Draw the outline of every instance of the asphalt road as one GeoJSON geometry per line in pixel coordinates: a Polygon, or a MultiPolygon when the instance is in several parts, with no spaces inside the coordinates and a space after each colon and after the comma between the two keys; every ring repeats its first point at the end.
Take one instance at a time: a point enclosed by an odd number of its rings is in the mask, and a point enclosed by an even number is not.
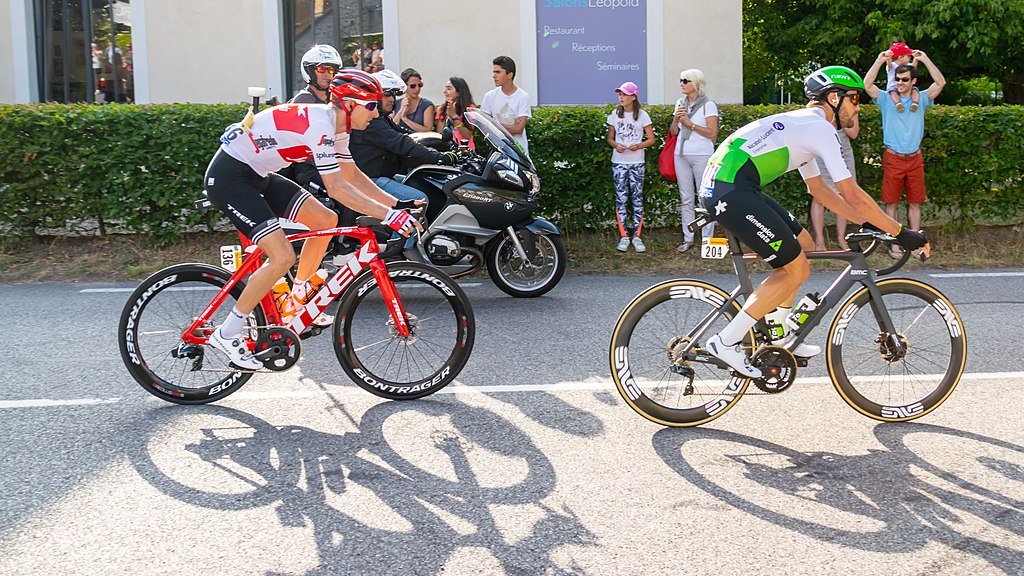
{"type": "MultiPolygon", "coordinates": [[[[700,429],[662,429],[632,412],[613,389],[606,360],[609,333],[622,307],[638,292],[661,278],[574,276],[540,300],[512,300],[484,280],[466,284],[478,322],[476,348],[457,382],[426,400],[387,403],[362,391],[344,377],[326,335],[306,341],[302,361],[287,373],[257,376],[239,392],[213,406],[170,406],[142,391],[121,365],[114,334],[126,292],[85,292],[133,285],[63,284],[0,286],[0,308],[11,344],[0,370],[0,574],[751,574],[903,574],[1024,573],[1024,372],[1019,344],[1024,306],[1024,271],[922,271],[911,275],[935,285],[956,304],[968,329],[969,353],[965,378],[946,404],[916,423],[879,425],[849,409],[824,379],[823,362],[812,363],[789,391],[772,397],[746,397],[725,416],[700,429]]],[[[815,274],[808,290],[826,289],[832,278],[815,274]]],[[[729,289],[735,281],[717,275],[705,278],[729,289]]]]}

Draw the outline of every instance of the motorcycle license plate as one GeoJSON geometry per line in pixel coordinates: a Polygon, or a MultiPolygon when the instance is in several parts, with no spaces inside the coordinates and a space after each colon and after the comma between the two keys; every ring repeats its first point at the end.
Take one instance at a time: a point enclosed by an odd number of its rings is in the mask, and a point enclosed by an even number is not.
{"type": "Polygon", "coordinates": [[[229,272],[235,272],[241,265],[241,246],[237,245],[224,245],[220,247],[220,265],[229,272]]]}
{"type": "Polygon", "coordinates": [[[705,259],[723,259],[729,254],[728,241],[726,238],[713,237],[702,241],[701,253],[701,257],[705,259]]]}

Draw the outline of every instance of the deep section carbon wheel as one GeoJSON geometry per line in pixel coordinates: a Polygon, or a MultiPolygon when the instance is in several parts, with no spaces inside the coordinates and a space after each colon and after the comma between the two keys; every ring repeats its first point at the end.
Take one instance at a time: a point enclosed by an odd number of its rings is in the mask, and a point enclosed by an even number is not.
{"type": "MultiPolygon", "coordinates": [[[[667,426],[696,426],[710,421],[722,415],[737,402],[749,384],[749,379],[733,375],[732,371],[717,366],[702,347],[707,338],[721,330],[739,310],[739,305],[733,305],[720,311],[729,295],[718,287],[696,280],[678,279],[664,282],[648,288],[626,306],[614,328],[610,346],[610,359],[612,378],[618,390],[629,406],[649,420],[667,426]],[[709,320],[707,328],[698,332],[698,328],[709,320]]],[[[743,342],[748,347],[753,340],[752,331],[743,342]]]]}
{"type": "MultiPolygon", "coordinates": [[[[119,322],[118,338],[122,359],[134,379],[147,391],[166,401],[182,404],[203,404],[220,399],[234,392],[253,375],[230,367],[228,357],[211,346],[187,344],[182,338],[184,332],[205,309],[230,276],[224,269],[204,264],[181,264],[158,271],[142,282],[126,303],[119,322]]],[[[199,331],[206,337],[221,323],[232,308],[245,285],[240,282],[233,289],[230,296],[199,331]]],[[[249,326],[265,326],[265,317],[261,308],[257,307],[249,318],[249,326]]]]}
{"type": "Polygon", "coordinates": [[[826,359],[829,374],[841,396],[851,407],[871,418],[884,421],[905,421],[921,417],[938,407],[952,392],[958,383],[965,365],[967,345],[964,325],[952,303],[935,288],[914,280],[898,278],[877,282],[882,302],[872,299],[867,287],[859,290],[841,305],[829,330],[826,359]],[[875,309],[883,304],[896,328],[892,334],[882,328],[875,309]]]}
{"type": "Polygon", "coordinates": [[[465,366],[474,344],[475,322],[468,298],[456,282],[433,266],[410,262],[395,262],[387,265],[389,275],[394,283],[406,315],[411,334],[403,338],[393,325],[390,313],[391,304],[383,300],[375,278],[369,270],[358,277],[342,296],[334,326],[333,337],[336,354],[345,373],[362,388],[376,395],[391,399],[412,399],[429,395],[451,382],[465,366]]]}

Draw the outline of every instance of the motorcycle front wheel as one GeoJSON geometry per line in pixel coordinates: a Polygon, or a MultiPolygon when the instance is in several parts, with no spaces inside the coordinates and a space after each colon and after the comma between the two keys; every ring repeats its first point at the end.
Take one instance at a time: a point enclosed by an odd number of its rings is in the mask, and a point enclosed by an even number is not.
{"type": "Polygon", "coordinates": [[[508,233],[504,233],[489,242],[485,250],[485,259],[490,277],[497,287],[511,296],[525,298],[541,296],[549,291],[557,285],[564,273],[567,261],[567,253],[563,238],[559,235],[536,234],[526,229],[516,230],[517,238],[529,255],[531,251],[527,246],[534,245],[530,259],[522,259],[508,233]]]}

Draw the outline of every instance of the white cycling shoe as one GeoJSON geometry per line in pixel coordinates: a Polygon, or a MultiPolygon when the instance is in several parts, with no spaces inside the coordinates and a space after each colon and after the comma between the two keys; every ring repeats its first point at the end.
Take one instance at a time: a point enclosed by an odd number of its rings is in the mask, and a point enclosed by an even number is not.
{"type": "Polygon", "coordinates": [[[218,327],[209,338],[208,343],[213,347],[227,355],[230,360],[231,364],[240,369],[249,370],[256,370],[264,367],[263,363],[255,357],[246,345],[244,340],[241,334],[228,338],[223,336],[220,329],[218,327]]]}
{"type": "Polygon", "coordinates": [[[739,373],[750,378],[760,378],[763,376],[762,371],[752,365],[749,358],[740,343],[730,346],[725,345],[717,333],[708,339],[705,348],[710,354],[724,361],[732,368],[739,373]]]}
{"type": "MultiPolygon", "coordinates": [[[[820,354],[822,350],[820,346],[809,344],[802,342],[791,351],[795,357],[809,358],[820,354]]],[[[786,348],[795,337],[794,335],[790,334],[785,337],[781,340],[772,344],[786,348]]]]}

